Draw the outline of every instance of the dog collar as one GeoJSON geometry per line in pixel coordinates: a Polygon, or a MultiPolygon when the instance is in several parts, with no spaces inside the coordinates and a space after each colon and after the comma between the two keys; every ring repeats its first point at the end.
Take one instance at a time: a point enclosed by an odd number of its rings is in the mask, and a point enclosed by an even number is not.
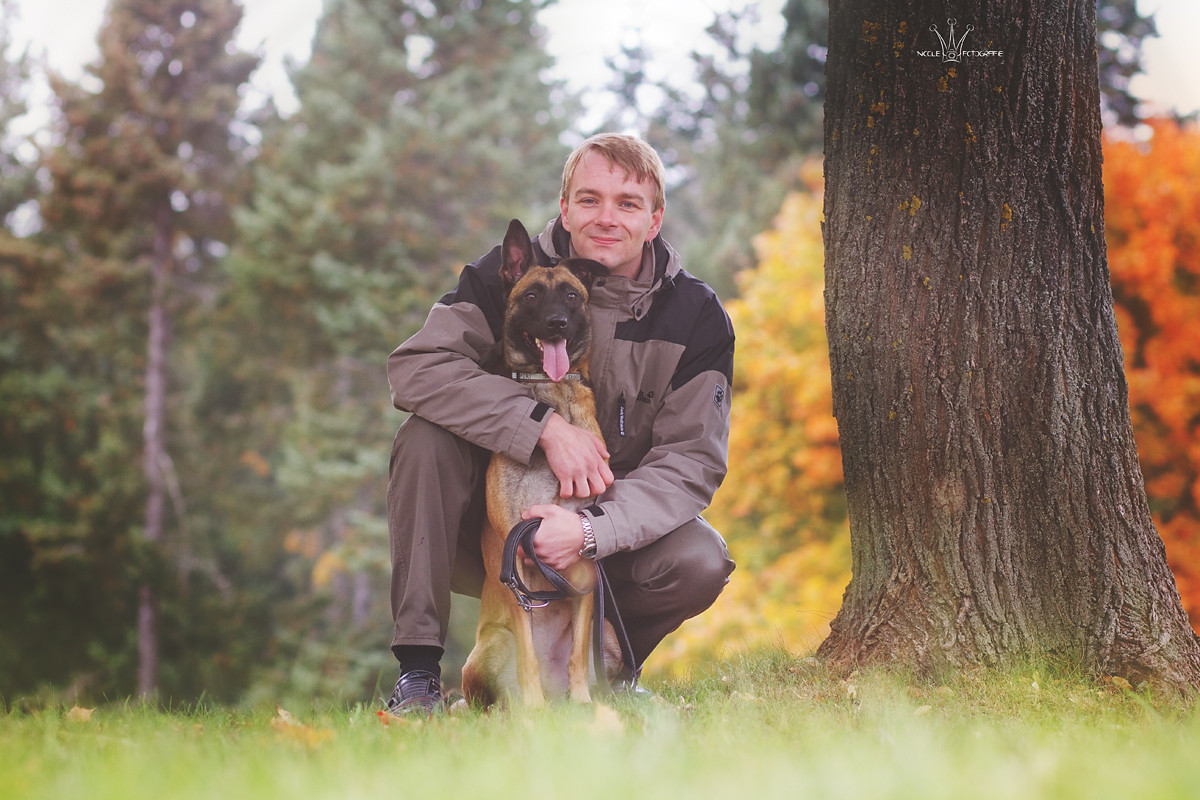
{"type": "MultiPolygon", "coordinates": [[[[530,382],[534,383],[549,382],[553,382],[549,376],[543,372],[511,372],[512,379],[522,382],[530,382]]],[[[568,381],[578,381],[582,380],[582,374],[577,371],[565,373],[562,379],[568,381]]]]}

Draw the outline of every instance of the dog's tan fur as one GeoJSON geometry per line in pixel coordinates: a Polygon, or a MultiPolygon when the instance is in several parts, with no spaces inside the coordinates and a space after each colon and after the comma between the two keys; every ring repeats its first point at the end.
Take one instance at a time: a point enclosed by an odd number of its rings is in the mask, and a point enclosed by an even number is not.
{"type": "MultiPolygon", "coordinates": [[[[560,498],[558,481],[539,448],[528,466],[499,453],[492,456],[486,476],[487,521],[482,534],[482,552],[486,573],[475,645],[463,669],[463,690],[469,703],[483,707],[518,695],[526,706],[539,706],[566,691],[575,702],[590,702],[589,663],[596,566],[585,559],[578,560],[562,576],[582,594],[527,612],[519,606],[513,593],[498,580],[507,533],[522,520],[522,512],[534,505],[553,503],[575,511],[591,504],[592,499],[560,498]]],[[[566,421],[602,437],[595,415],[595,397],[587,382],[590,322],[585,343],[571,342],[571,369],[581,373],[583,380],[544,381],[531,384],[536,399],[552,407],[566,421]]],[[[565,263],[552,268],[529,267],[511,289],[506,309],[505,360],[513,371],[541,371],[541,366],[508,344],[510,336],[523,334],[510,328],[519,324],[516,298],[522,298],[536,281],[540,290],[567,285],[581,294],[583,302],[577,313],[587,314],[587,288],[565,263]]],[[[542,575],[519,559],[516,566],[525,585],[535,592],[552,588],[542,575]]],[[[606,660],[614,674],[620,666],[620,650],[610,625],[605,624],[606,660]]]]}

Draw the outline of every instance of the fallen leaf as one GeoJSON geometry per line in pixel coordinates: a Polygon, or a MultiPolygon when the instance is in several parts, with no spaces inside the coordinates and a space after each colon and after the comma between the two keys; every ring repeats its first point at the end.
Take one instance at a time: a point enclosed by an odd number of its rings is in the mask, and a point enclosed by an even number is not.
{"type": "Polygon", "coordinates": [[[83,708],[75,704],[66,714],[66,719],[71,722],[78,723],[83,723],[90,722],[95,709],[83,708]]]}
{"type": "Polygon", "coordinates": [[[302,723],[282,707],[277,707],[277,716],[270,721],[270,726],[280,737],[297,742],[312,749],[332,737],[332,731],[316,728],[302,723]]]}
{"type": "Polygon", "coordinates": [[[929,713],[932,709],[932,705],[924,705],[917,708],[914,712],[914,716],[917,717],[923,716],[929,713]]]}
{"type": "Polygon", "coordinates": [[[1119,676],[1112,676],[1112,684],[1123,690],[1132,691],[1133,687],[1129,681],[1119,676]]]}
{"type": "Polygon", "coordinates": [[[595,715],[593,721],[587,726],[592,733],[624,733],[624,725],[618,712],[611,707],[597,702],[595,706],[595,715]]]}

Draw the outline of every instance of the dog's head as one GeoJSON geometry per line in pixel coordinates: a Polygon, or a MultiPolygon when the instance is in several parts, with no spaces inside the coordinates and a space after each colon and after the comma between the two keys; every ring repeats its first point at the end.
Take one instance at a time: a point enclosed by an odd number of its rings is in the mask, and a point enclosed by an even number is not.
{"type": "Polygon", "coordinates": [[[549,268],[536,265],[528,232],[519,221],[513,219],[504,238],[500,273],[507,295],[504,334],[505,359],[510,369],[521,372],[543,371],[556,383],[572,368],[585,371],[591,343],[591,323],[587,302],[593,279],[609,272],[602,264],[588,259],[568,258],[549,268]]]}

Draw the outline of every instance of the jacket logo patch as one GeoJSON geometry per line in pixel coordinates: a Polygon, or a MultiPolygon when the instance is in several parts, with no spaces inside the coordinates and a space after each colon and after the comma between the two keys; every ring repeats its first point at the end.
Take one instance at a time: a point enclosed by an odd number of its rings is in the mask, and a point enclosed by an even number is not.
{"type": "Polygon", "coordinates": [[[648,392],[644,391],[639,391],[636,400],[641,403],[652,404],[655,396],[655,392],[651,391],[648,392]]]}
{"type": "Polygon", "coordinates": [[[725,397],[725,391],[723,387],[719,385],[714,387],[714,393],[713,400],[716,407],[719,411],[723,411],[723,405],[725,397]]]}

